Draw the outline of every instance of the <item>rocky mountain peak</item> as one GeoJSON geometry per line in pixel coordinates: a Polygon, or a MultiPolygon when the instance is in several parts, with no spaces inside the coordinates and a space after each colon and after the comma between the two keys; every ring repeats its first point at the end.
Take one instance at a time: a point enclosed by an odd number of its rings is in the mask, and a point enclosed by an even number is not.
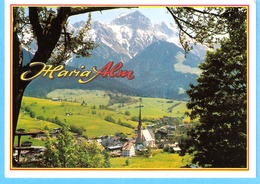
{"type": "Polygon", "coordinates": [[[136,11],[131,13],[123,15],[115,19],[111,22],[111,24],[118,25],[126,25],[132,28],[133,29],[139,29],[146,30],[151,28],[152,27],[152,23],[151,23],[150,19],[145,16],[140,12],[138,11],[136,11]]]}

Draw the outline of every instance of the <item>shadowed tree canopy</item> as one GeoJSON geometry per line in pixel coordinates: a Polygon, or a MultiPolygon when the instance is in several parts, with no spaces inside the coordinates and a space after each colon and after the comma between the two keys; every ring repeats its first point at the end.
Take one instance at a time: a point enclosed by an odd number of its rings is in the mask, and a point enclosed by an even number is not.
{"type": "Polygon", "coordinates": [[[189,137],[182,146],[182,155],[189,153],[194,155],[193,163],[197,164],[203,167],[226,168],[243,168],[247,167],[247,9],[243,8],[231,8],[226,11],[226,18],[228,22],[228,30],[230,37],[221,42],[221,47],[215,51],[207,53],[205,62],[201,63],[199,67],[203,72],[198,79],[198,86],[190,85],[191,89],[186,92],[190,95],[190,100],[187,106],[191,111],[191,119],[199,118],[200,124],[188,133],[189,137]]]}
{"type": "MultiPolygon", "coordinates": [[[[57,64],[61,64],[73,55],[87,57],[91,55],[90,51],[96,47],[95,43],[91,40],[86,39],[86,36],[90,28],[91,16],[84,27],[76,34],[68,30],[68,18],[75,15],[118,8],[120,7],[58,7],[54,8],[44,7],[28,7],[28,13],[24,8],[18,7],[13,7],[13,24],[12,49],[13,53],[12,62],[12,107],[13,105],[12,113],[13,117],[12,122],[13,138],[15,134],[22,97],[25,89],[30,82],[21,80],[20,76],[25,71],[31,71],[32,75],[36,74],[41,69],[36,67],[30,69],[29,64],[35,61],[57,65],[57,64]],[[23,63],[22,48],[30,49],[30,45],[33,41],[37,44],[37,49],[33,57],[29,63],[23,63]]],[[[198,42],[212,46],[212,43],[219,41],[219,39],[216,35],[229,33],[228,26],[229,8],[210,7],[202,8],[179,7],[175,8],[169,7],[168,10],[179,28],[180,32],[179,37],[183,47],[186,52],[190,51],[192,48],[192,41],[195,45],[198,42]]]]}

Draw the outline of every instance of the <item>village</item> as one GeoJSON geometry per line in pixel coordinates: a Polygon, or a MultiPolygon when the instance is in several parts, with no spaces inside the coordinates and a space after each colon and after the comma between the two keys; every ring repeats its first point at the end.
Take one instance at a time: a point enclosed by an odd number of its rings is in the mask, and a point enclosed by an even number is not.
{"type": "MultiPolygon", "coordinates": [[[[161,149],[164,151],[171,153],[179,153],[181,150],[179,146],[181,142],[181,136],[175,136],[180,133],[184,134],[187,128],[188,128],[186,124],[182,124],[179,120],[174,117],[165,116],[162,118],[147,126],[143,126],[142,121],[141,106],[139,109],[138,125],[134,131],[134,137],[129,138],[124,134],[120,132],[115,133],[115,135],[104,135],[92,138],[87,138],[82,136],[78,133],[72,132],[74,136],[78,143],[85,142],[83,141],[91,142],[95,142],[101,146],[103,150],[104,149],[108,151],[111,157],[134,157],[145,154],[149,157],[153,156],[151,155],[151,149],[161,149]]],[[[16,131],[16,135],[18,138],[18,143],[14,144],[13,158],[18,162],[30,162],[39,161],[42,157],[45,150],[44,146],[33,145],[31,141],[21,142],[21,136],[28,136],[33,139],[45,140],[47,135],[45,131],[35,132],[27,132],[23,129],[19,129],[16,131]]],[[[55,128],[49,131],[49,136],[54,139],[57,138],[60,133],[61,129],[59,128],[55,128]]]]}

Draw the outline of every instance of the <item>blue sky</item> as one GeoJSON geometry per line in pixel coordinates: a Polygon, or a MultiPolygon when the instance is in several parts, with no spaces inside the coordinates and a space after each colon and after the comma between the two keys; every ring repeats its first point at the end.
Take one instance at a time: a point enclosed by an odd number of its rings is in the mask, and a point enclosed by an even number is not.
{"type": "MultiPolygon", "coordinates": [[[[173,22],[173,19],[169,13],[167,13],[167,11],[165,7],[161,7],[155,8],[156,7],[152,8],[138,8],[124,9],[126,8],[119,9],[107,10],[105,11],[92,13],[92,20],[95,21],[97,20],[104,23],[108,23],[117,17],[122,14],[133,12],[137,10],[141,12],[143,14],[150,19],[153,24],[155,23],[159,23],[163,21],[168,22],[173,22]]],[[[88,16],[85,15],[87,14],[82,14],[80,15],[74,16],[69,18],[69,20],[72,24],[73,23],[83,20],[87,20],[88,16]]]]}

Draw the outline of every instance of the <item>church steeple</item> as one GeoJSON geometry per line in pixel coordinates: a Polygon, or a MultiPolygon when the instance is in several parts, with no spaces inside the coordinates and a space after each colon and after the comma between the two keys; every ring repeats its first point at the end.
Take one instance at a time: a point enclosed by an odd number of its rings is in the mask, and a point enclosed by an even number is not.
{"type": "Polygon", "coordinates": [[[138,123],[139,121],[138,125],[138,129],[140,129],[142,126],[141,113],[141,100],[142,100],[140,97],[139,102],[140,100],[139,109],[139,118],[138,123]]]}
{"type": "Polygon", "coordinates": [[[138,127],[137,133],[137,137],[136,144],[142,144],[143,143],[142,132],[142,128],[143,130],[142,126],[141,113],[141,106],[142,108],[141,103],[142,99],[140,97],[139,102],[140,102],[139,109],[139,120],[138,125],[137,129],[138,127]]]}

